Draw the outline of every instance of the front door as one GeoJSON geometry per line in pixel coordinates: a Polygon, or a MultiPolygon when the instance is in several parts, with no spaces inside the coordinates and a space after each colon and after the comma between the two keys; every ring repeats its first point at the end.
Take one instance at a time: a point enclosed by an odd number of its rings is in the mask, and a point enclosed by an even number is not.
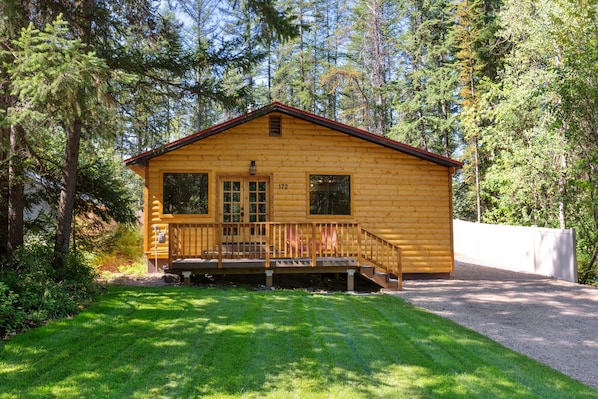
{"type": "Polygon", "coordinates": [[[234,236],[234,242],[255,242],[255,236],[259,236],[263,235],[263,229],[259,229],[248,224],[266,222],[268,218],[268,182],[266,178],[250,176],[252,177],[225,178],[221,180],[221,194],[220,198],[221,202],[222,223],[242,223],[248,225],[242,226],[225,226],[223,233],[226,236],[234,236]]]}

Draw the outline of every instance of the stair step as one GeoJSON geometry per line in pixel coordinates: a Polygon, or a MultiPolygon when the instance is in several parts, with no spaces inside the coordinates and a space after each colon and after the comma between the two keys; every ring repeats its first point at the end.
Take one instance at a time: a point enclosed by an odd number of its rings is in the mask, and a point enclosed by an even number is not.
{"type": "Polygon", "coordinates": [[[360,274],[371,281],[375,283],[381,287],[390,290],[398,290],[399,288],[398,280],[387,273],[377,271],[374,266],[362,266],[360,269],[360,274]]]}
{"type": "Polygon", "coordinates": [[[371,266],[361,266],[361,274],[365,276],[372,277],[374,276],[375,272],[375,267],[371,266]]]}

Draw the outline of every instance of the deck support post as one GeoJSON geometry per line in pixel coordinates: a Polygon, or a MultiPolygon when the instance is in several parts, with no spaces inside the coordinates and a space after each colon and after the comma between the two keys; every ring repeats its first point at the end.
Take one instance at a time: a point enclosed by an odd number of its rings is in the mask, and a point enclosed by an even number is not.
{"type": "Polygon", "coordinates": [[[190,271],[183,271],[182,274],[184,278],[184,284],[188,286],[191,284],[191,278],[192,272],[190,271]]]}
{"type": "Polygon", "coordinates": [[[354,290],[354,281],[355,269],[347,269],[347,291],[349,292],[353,292],[354,290]]]}
{"type": "Polygon", "coordinates": [[[271,288],[273,284],[273,270],[267,270],[265,271],[266,277],[266,286],[267,288],[271,288]]]}

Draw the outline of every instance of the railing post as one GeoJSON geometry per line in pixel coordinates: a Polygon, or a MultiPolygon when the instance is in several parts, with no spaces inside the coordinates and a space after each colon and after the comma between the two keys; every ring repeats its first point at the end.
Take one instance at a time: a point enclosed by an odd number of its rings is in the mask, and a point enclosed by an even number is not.
{"type": "MultiPolygon", "coordinates": [[[[173,242],[174,242],[173,235],[174,227],[171,223],[168,226],[168,236],[169,240],[168,247],[168,262],[169,268],[172,264],[173,254],[174,247],[173,242]]],[[[157,265],[157,259],[155,263],[155,268],[159,267],[157,265]]]]}
{"type": "Polygon", "coordinates": [[[356,225],[357,231],[357,247],[358,245],[357,252],[357,260],[358,266],[362,266],[363,265],[362,252],[362,238],[363,232],[359,223],[356,225]]]}
{"type": "Polygon", "coordinates": [[[398,272],[397,270],[398,288],[400,290],[402,290],[403,277],[402,274],[402,263],[401,250],[398,246],[397,249],[397,264],[398,272]]]}
{"type": "Polygon", "coordinates": [[[316,223],[312,222],[312,234],[311,232],[312,238],[311,243],[312,263],[312,267],[316,267],[317,265],[317,256],[316,235],[316,223]]]}
{"type": "Polygon", "coordinates": [[[265,249],[264,247],[265,253],[265,268],[270,268],[270,253],[271,227],[271,223],[267,222],[265,225],[265,249]]]}
{"type": "Polygon", "coordinates": [[[215,238],[216,246],[218,253],[218,268],[222,268],[222,233],[223,225],[219,223],[215,224],[215,238]]]}

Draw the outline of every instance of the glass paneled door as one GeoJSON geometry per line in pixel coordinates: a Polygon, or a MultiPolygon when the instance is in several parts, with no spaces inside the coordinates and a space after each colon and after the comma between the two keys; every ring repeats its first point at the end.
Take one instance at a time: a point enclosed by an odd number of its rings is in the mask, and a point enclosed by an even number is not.
{"type": "Polygon", "coordinates": [[[266,178],[248,177],[241,177],[239,178],[226,178],[221,181],[221,200],[222,222],[226,224],[231,223],[229,226],[224,226],[223,234],[226,241],[241,243],[256,243],[256,238],[265,235],[264,229],[250,224],[266,222],[268,217],[268,182],[266,178]],[[239,223],[243,225],[232,225],[239,223]]]}

